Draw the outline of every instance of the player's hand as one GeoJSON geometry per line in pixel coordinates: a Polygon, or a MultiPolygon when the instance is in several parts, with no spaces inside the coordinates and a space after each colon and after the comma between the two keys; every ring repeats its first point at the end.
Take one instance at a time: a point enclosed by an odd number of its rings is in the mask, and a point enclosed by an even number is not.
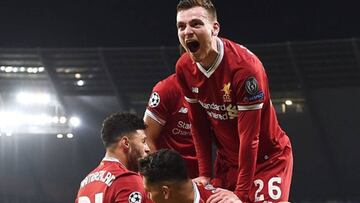
{"type": "Polygon", "coordinates": [[[205,186],[210,183],[210,177],[200,176],[198,177],[193,179],[194,182],[198,185],[203,185],[205,186]]]}
{"type": "Polygon", "coordinates": [[[231,191],[225,189],[219,188],[218,188],[213,191],[214,194],[210,196],[206,202],[207,203],[242,203],[242,201],[231,191]]]}

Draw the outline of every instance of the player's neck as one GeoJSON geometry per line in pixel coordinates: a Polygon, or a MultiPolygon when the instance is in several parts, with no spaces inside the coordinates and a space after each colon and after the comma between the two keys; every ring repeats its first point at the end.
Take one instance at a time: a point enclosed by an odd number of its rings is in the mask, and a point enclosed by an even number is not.
{"type": "Polygon", "coordinates": [[[181,199],[183,203],[193,203],[194,201],[194,190],[192,181],[190,179],[180,186],[179,190],[178,197],[175,198],[177,199],[181,199]]]}
{"type": "Polygon", "coordinates": [[[126,159],[123,155],[122,157],[122,154],[118,154],[111,151],[107,150],[105,155],[106,156],[104,157],[111,158],[118,160],[122,166],[123,165],[126,168],[128,168],[127,164],[126,159]]]}
{"type": "Polygon", "coordinates": [[[213,67],[217,60],[219,53],[219,47],[217,38],[214,38],[211,49],[205,58],[200,63],[202,67],[206,70],[211,69],[209,68],[213,67]]]}

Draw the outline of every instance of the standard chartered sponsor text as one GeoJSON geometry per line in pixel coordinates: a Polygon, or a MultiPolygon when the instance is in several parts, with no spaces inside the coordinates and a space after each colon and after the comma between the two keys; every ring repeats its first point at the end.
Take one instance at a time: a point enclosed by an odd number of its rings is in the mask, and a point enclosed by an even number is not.
{"type": "Polygon", "coordinates": [[[233,119],[237,117],[238,112],[235,105],[234,107],[232,104],[228,104],[227,106],[224,104],[218,104],[212,103],[210,104],[199,101],[199,102],[203,108],[207,109],[207,114],[211,117],[218,120],[224,120],[233,119]],[[214,112],[214,110],[216,111],[220,111],[218,112],[214,112]]]}

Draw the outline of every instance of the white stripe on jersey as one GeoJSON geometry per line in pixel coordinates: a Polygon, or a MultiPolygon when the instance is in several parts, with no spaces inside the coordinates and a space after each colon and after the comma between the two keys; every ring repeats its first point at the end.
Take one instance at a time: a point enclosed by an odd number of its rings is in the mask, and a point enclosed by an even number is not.
{"type": "Polygon", "coordinates": [[[146,109],[144,117],[147,116],[151,117],[151,118],[160,124],[164,126],[166,122],[166,121],[160,118],[150,111],[151,110],[146,109]]]}
{"type": "Polygon", "coordinates": [[[185,100],[189,103],[198,103],[198,100],[197,99],[189,98],[185,96],[184,95],[185,100]]]}
{"type": "Polygon", "coordinates": [[[247,105],[245,106],[237,105],[238,111],[254,110],[261,109],[263,107],[263,103],[259,103],[261,104],[247,105]]]}

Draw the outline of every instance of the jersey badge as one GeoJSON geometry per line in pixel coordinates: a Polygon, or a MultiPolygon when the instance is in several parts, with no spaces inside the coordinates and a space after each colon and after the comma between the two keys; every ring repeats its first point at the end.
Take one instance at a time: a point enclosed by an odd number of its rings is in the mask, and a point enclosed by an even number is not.
{"type": "Polygon", "coordinates": [[[247,92],[251,95],[254,95],[258,93],[258,83],[256,79],[254,78],[256,77],[250,77],[246,79],[245,84],[245,88],[247,92]]]}
{"type": "Polygon", "coordinates": [[[224,89],[220,90],[224,92],[223,99],[224,102],[231,102],[231,97],[230,92],[231,94],[231,88],[230,90],[231,83],[229,82],[225,84],[224,84],[223,88],[224,89]]]}
{"type": "Polygon", "coordinates": [[[157,92],[153,92],[149,100],[149,106],[153,108],[159,105],[160,101],[160,96],[157,92]]]}
{"type": "Polygon", "coordinates": [[[128,201],[130,203],[141,203],[142,201],[142,197],[140,192],[134,191],[136,192],[132,192],[129,196],[128,201]]]}
{"type": "Polygon", "coordinates": [[[204,188],[207,190],[214,191],[216,189],[212,184],[208,183],[209,184],[206,184],[204,188]]]}

